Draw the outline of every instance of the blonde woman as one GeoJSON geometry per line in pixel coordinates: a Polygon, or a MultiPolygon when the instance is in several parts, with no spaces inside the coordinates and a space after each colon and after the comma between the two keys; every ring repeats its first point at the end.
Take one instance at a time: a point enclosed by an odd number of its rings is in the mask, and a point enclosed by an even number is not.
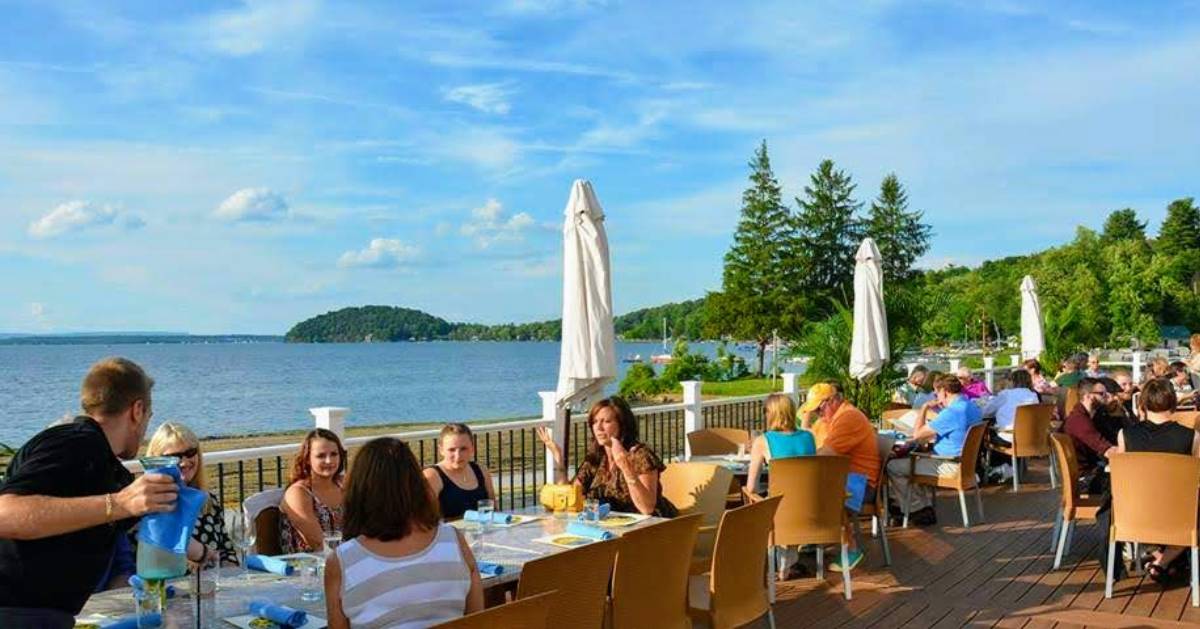
{"type": "Polygon", "coordinates": [[[785,458],[815,455],[816,451],[815,439],[811,432],[796,428],[796,408],[790,395],[776,393],[769,396],[764,404],[766,419],[766,432],[755,439],[751,447],[751,457],[746,484],[748,491],[758,491],[760,473],[765,464],[774,458],[785,458]]]}
{"type": "Polygon", "coordinates": [[[167,422],[160,426],[150,440],[147,450],[147,456],[169,456],[178,458],[181,475],[185,484],[208,493],[208,500],[193,532],[193,539],[206,547],[210,560],[217,556],[225,564],[238,565],[237,556],[233,545],[224,528],[223,507],[215,495],[208,491],[199,439],[191,430],[179,423],[167,422]]]}

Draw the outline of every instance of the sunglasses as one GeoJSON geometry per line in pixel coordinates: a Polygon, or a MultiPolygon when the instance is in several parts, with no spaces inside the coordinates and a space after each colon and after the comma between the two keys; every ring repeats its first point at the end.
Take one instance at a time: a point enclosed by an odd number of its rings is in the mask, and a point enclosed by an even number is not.
{"type": "Polygon", "coordinates": [[[168,453],[163,455],[163,456],[179,458],[180,459],[188,458],[192,458],[198,455],[199,449],[195,447],[186,450],[174,453],[168,453]]]}

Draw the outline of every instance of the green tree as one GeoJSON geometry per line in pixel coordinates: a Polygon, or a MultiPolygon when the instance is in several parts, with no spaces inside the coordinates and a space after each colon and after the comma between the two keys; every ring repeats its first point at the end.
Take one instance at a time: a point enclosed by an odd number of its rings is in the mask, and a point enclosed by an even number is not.
{"type": "Polygon", "coordinates": [[[854,265],[854,256],[862,238],[863,227],[856,215],[862,204],[853,199],[855,187],[850,176],[843,171],[836,169],[833,160],[825,159],[810,177],[810,184],[804,188],[805,198],[795,198],[800,210],[794,218],[800,246],[806,259],[804,281],[811,294],[822,295],[826,298],[815,302],[820,316],[829,315],[829,297],[843,304],[850,302],[854,265]]]}
{"type": "Polygon", "coordinates": [[[873,239],[881,252],[885,283],[903,281],[910,276],[914,262],[929,250],[929,242],[932,230],[930,226],[922,222],[923,213],[919,211],[909,211],[907,194],[895,173],[886,176],[882,182],[878,198],[872,203],[865,225],[866,235],[873,239]]]}
{"type": "Polygon", "coordinates": [[[725,254],[722,291],[709,294],[706,304],[709,329],[717,335],[731,335],[740,339],[753,339],[757,345],[758,373],[762,374],[765,349],[776,330],[785,337],[799,329],[804,302],[799,279],[804,270],[798,263],[795,233],[791,215],[782,201],[781,188],[772,171],[765,140],[756,151],[750,164],[750,185],[743,194],[741,215],[730,250],[725,254]]]}
{"type": "Polygon", "coordinates": [[[1200,209],[1195,206],[1191,197],[1174,200],[1167,208],[1167,215],[1160,228],[1156,244],[1156,250],[1166,254],[1174,254],[1189,250],[1200,249],[1200,209]]]}
{"type": "Polygon", "coordinates": [[[1132,207],[1114,211],[1106,218],[1101,238],[1104,243],[1108,243],[1123,240],[1129,240],[1144,241],[1146,237],[1145,230],[1147,223],[1139,221],[1136,211],[1132,207]]]}

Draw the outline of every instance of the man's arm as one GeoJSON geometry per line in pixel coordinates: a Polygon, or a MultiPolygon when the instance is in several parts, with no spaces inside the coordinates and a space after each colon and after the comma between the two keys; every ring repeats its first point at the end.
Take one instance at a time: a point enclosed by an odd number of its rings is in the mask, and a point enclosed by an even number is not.
{"type": "Polygon", "coordinates": [[[152,512],[165,512],[173,509],[177,494],[176,486],[172,477],[160,474],[144,474],[120,492],[111,494],[111,500],[104,495],[64,498],[39,495],[0,494],[0,538],[18,540],[33,540],[65,534],[132,517],[136,517],[152,512]],[[108,514],[109,499],[112,505],[111,518],[108,514]]]}

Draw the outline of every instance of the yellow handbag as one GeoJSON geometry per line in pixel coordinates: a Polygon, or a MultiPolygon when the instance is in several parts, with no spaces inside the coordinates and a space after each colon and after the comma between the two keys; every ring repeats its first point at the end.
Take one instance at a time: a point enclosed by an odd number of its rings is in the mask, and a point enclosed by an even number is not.
{"type": "Polygon", "coordinates": [[[546,509],[558,512],[568,511],[573,512],[578,512],[582,510],[584,500],[582,488],[574,483],[565,483],[561,484],[547,484],[542,487],[540,494],[540,502],[546,509]]]}

